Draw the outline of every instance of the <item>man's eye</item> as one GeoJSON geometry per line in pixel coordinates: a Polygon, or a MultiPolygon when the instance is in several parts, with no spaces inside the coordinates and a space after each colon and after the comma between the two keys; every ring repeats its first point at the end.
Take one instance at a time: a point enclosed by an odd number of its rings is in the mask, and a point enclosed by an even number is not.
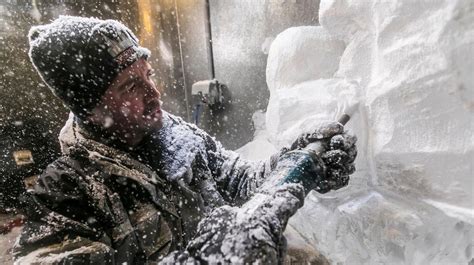
{"type": "Polygon", "coordinates": [[[133,84],[128,85],[126,89],[127,92],[134,92],[135,90],[135,83],[131,83],[133,84]]]}

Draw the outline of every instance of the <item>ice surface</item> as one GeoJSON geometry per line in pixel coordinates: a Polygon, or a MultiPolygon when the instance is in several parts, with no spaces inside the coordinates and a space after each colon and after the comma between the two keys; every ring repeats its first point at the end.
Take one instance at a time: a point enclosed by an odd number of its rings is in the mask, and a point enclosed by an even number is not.
{"type": "Polygon", "coordinates": [[[338,68],[338,62],[344,50],[345,46],[343,41],[332,38],[330,34],[322,27],[307,27],[290,28],[286,32],[286,34],[278,36],[278,41],[273,41],[269,53],[273,54],[277,53],[278,56],[268,56],[266,73],[268,86],[271,91],[281,89],[287,89],[300,82],[322,78],[332,77],[334,73],[338,68]],[[295,69],[294,61],[298,61],[299,67],[307,70],[295,69]]]}
{"type": "MultiPolygon", "coordinates": [[[[473,157],[474,59],[474,7],[470,0],[404,1],[376,1],[321,0],[319,13],[321,26],[291,28],[279,34],[270,47],[267,69],[267,83],[271,94],[266,116],[266,130],[257,133],[261,140],[263,135],[277,149],[289,144],[301,131],[308,130],[322,120],[333,119],[347,101],[361,100],[359,111],[347,126],[358,136],[359,155],[356,161],[357,171],[347,188],[324,195],[312,193],[305,205],[289,223],[334,263],[357,264],[377,263],[390,264],[466,264],[473,261],[474,215],[473,157]]],[[[249,144],[257,150],[265,148],[254,142],[249,144]]]]}

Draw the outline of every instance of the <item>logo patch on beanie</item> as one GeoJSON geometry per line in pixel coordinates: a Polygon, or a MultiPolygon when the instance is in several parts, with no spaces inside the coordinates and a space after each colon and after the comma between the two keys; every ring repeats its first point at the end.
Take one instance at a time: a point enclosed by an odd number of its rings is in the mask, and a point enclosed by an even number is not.
{"type": "Polygon", "coordinates": [[[137,59],[138,55],[135,49],[134,50],[134,46],[130,47],[125,50],[116,57],[115,56],[115,60],[119,65],[119,67],[123,68],[129,65],[135,61],[137,59]]]}
{"type": "Polygon", "coordinates": [[[111,56],[115,58],[129,47],[136,46],[138,45],[137,40],[133,39],[132,36],[125,31],[123,30],[119,30],[114,37],[115,38],[110,38],[110,37],[104,34],[103,36],[108,47],[108,51],[111,56]]]}
{"type": "Polygon", "coordinates": [[[108,47],[107,51],[116,61],[120,68],[126,67],[132,63],[138,58],[138,54],[137,50],[138,44],[137,40],[127,32],[123,30],[120,30],[115,38],[111,38],[105,35],[104,34],[105,41],[108,47]]]}

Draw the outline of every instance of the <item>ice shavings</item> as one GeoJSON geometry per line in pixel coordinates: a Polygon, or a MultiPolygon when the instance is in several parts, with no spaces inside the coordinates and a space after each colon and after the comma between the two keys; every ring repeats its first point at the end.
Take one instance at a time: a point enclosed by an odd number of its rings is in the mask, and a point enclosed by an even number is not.
{"type": "Polygon", "coordinates": [[[255,128],[255,132],[253,141],[241,147],[237,152],[247,159],[252,160],[263,160],[274,154],[278,151],[273,144],[269,142],[269,138],[268,134],[266,130],[265,119],[265,113],[261,111],[258,111],[253,114],[252,118],[255,128]]]}

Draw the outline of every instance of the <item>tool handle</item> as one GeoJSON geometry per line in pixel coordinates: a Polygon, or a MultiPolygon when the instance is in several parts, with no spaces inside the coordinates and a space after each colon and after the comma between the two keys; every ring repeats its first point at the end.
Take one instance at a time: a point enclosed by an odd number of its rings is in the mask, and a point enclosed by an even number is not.
{"type": "Polygon", "coordinates": [[[351,118],[350,115],[349,115],[345,113],[340,117],[339,116],[338,122],[342,124],[343,125],[345,125],[350,119],[351,118]]]}

